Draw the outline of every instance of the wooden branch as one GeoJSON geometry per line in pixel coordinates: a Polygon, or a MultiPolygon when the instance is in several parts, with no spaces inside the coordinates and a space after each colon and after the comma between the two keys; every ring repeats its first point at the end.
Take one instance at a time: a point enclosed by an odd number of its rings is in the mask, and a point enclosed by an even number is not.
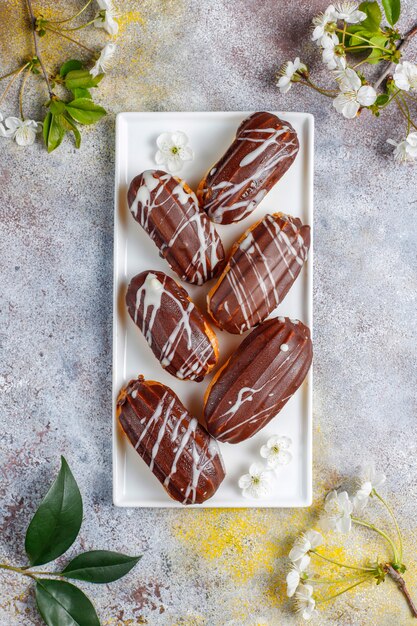
{"type": "Polygon", "coordinates": [[[36,19],[34,15],[32,7],[31,0],[26,0],[30,16],[31,26],[32,31],[33,35],[35,49],[35,53],[39,61],[42,71],[48,90],[49,94],[51,98],[54,96],[46,70],[39,50],[37,38],[38,36],[35,29],[36,23],[36,19]]]}
{"type": "Polygon", "coordinates": [[[405,597],[412,613],[413,617],[417,618],[417,608],[414,603],[406,586],[405,581],[401,574],[394,569],[391,564],[387,563],[384,567],[384,569],[387,573],[397,585],[398,588],[405,597]]]}
{"type": "MultiPolygon", "coordinates": [[[[417,24],[415,24],[404,36],[399,42],[397,46],[397,51],[404,51],[410,41],[417,33],[417,24]]],[[[376,90],[391,73],[396,64],[391,62],[385,69],[378,78],[374,85],[374,87],[376,90]]]]}

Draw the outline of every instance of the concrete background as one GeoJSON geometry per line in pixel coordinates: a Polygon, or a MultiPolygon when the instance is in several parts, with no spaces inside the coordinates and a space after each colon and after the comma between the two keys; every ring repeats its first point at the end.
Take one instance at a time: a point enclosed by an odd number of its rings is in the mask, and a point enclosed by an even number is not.
{"type": "MultiPolygon", "coordinates": [[[[406,131],[395,109],[386,111],[378,121],[366,112],[354,121],[344,120],[324,97],[299,87],[282,97],[274,85],[274,74],[282,62],[299,54],[317,73],[317,81],[326,80],[318,54],[308,36],[311,20],[327,3],[289,0],[175,0],[118,2],[120,28],[116,66],[102,84],[97,97],[111,114],[96,126],[85,131],[80,152],[68,140],[50,156],[40,144],[26,150],[0,138],[0,184],[2,268],[0,389],[2,412],[0,438],[0,557],[8,563],[25,564],[23,544],[25,527],[58,468],[60,453],[65,455],[79,483],[84,498],[85,518],[80,536],[68,556],[81,549],[104,548],[145,555],[133,573],[116,583],[102,586],[81,585],[92,598],[103,624],[272,626],[298,623],[285,596],[286,553],[296,534],[313,523],[326,490],[339,485],[363,459],[372,458],[389,476],[385,490],[397,512],[404,535],[408,585],[417,596],[416,464],[417,446],[415,377],[416,359],[416,169],[394,164],[386,138],[400,139],[406,131]],[[276,109],[312,112],[316,117],[315,226],[315,423],[314,506],[309,510],[195,511],[119,510],[111,503],[111,366],[114,113],[125,110],[253,110],[276,109]]],[[[323,605],[316,624],[412,624],[407,606],[390,580],[377,587],[369,584],[335,602],[323,605]]],[[[0,3],[0,73],[13,69],[32,48],[23,1],[11,0],[0,3]]],[[[6,626],[41,624],[27,579],[0,573],[0,624],[6,626]]],[[[384,546],[359,529],[343,544],[337,536],[328,539],[332,553],[354,561],[386,555],[384,546]]],[[[77,53],[73,46],[49,35],[42,41],[48,68],[77,53]]],[[[45,93],[41,80],[31,80],[25,102],[25,112],[39,120],[45,93]]],[[[81,3],[74,1],[34,2],[37,14],[65,16],[75,12],[81,3]]],[[[417,18],[414,1],[404,0],[400,27],[404,32],[417,18]]],[[[103,46],[104,33],[88,29],[78,37],[94,46],[103,46]]],[[[0,108],[3,114],[17,114],[17,92],[12,91],[0,108]]],[[[370,515],[387,524],[376,504],[370,515]]],[[[410,48],[409,59],[417,59],[416,46],[410,48]]]]}

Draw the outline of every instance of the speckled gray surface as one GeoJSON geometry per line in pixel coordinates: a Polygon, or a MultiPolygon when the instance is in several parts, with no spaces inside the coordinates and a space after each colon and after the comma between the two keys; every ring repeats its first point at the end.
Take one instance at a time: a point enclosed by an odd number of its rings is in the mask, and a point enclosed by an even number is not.
{"type": "MultiPolygon", "coordinates": [[[[386,489],[399,514],[404,532],[409,585],[417,595],[416,560],[417,441],[415,380],[416,364],[416,247],[417,169],[393,164],[385,138],[400,138],[405,132],[398,120],[385,113],[379,121],[366,114],[354,121],[343,120],[325,99],[298,88],[281,97],[272,82],[279,63],[298,54],[319,70],[320,61],[306,35],[311,17],[326,4],[276,0],[120,2],[121,24],[119,64],[99,94],[111,115],[85,134],[80,152],[68,142],[50,156],[40,145],[24,150],[2,139],[0,173],[2,274],[0,391],[2,400],[2,427],[0,435],[0,560],[24,564],[23,533],[63,453],[74,471],[84,497],[85,519],[80,536],[69,555],[81,548],[111,548],[145,555],[136,570],[122,581],[100,587],[83,586],[94,601],[103,624],[202,625],[276,625],[297,623],[284,596],[283,576],[289,543],[297,532],[313,522],[315,511],[183,511],[117,510],[111,503],[111,364],[114,113],[123,110],[285,109],[312,112],[316,119],[315,218],[315,386],[314,390],[315,454],[314,478],[316,503],[363,459],[371,455],[389,476],[386,489]]],[[[319,624],[372,625],[412,624],[408,609],[392,583],[366,589],[320,611],[319,624]]],[[[39,624],[32,593],[25,579],[0,573],[0,625],[10,626],[39,624]]],[[[29,46],[19,1],[5,2],[8,19],[14,20],[11,42],[29,46]]],[[[403,0],[403,31],[416,19],[414,1],[403,0]]],[[[1,53],[2,72],[15,63],[4,41],[1,53]]]]}

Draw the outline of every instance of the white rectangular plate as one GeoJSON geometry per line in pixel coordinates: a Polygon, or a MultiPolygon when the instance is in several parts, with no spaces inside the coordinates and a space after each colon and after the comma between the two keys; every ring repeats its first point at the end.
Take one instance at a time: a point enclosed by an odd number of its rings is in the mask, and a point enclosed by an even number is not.
{"type": "MultiPolygon", "coordinates": [[[[128,315],[124,301],[127,285],[132,277],[142,271],[152,269],[164,271],[178,280],[165,261],[159,257],[156,246],[129,213],[126,197],[128,186],[132,178],[146,169],[155,169],[156,138],[161,132],[180,130],[185,132],[195,153],[194,160],[185,164],[179,175],[195,190],[200,180],[233,141],[237,127],[249,113],[243,112],[119,113],[116,123],[116,162],[115,185],[113,367],[113,499],[115,505],[133,507],[182,507],[169,497],[118,427],[115,415],[115,404],[119,390],[131,379],[142,373],[146,379],[157,380],[172,388],[192,414],[200,419],[204,392],[212,376],[199,383],[178,380],[163,370],[140,332],[128,315]]],[[[226,467],[226,477],[215,495],[201,507],[297,507],[310,505],[312,496],[312,373],[283,409],[263,430],[248,440],[236,445],[219,443],[226,467]],[[262,460],[259,453],[260,447],[274,434],[288,435],[292,440],[292,461],[278,471],[271,496],[264,500],[248,500],[242,497],[238,484],[239,477],[247,472],[251,463],[262,460]]],[[[277,112],[278,116],[290,122],[299,134],[300,150],[295,162],[250,216],[238,223],[217,227],[226,251],[249,226],[267,213],[281,211],[301,218],[304,223],[313,224],[313,118],[310,114],[277,112]]],[[[312,329],[312,250],[308,262],[276,313],[301,320],[312,329]]],[[[243,338],[217,330],[222,364],[243,338]]],[[[182,284],[204,312],[206,294],[213,281],[201,287],[182,284]]]]}

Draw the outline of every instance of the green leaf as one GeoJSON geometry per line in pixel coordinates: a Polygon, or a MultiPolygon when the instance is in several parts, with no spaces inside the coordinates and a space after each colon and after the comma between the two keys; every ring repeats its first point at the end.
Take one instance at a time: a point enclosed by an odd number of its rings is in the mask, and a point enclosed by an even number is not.
{"type": "Polygon", "coordinates": [[[74,99],[83,98],[93,99],[92,98],[92,96],[89,90],[85,88],[75,88],[71,90],[74,96],[74,99]]]}
{"type": "Polygon", "coordinates": [[[74,558],[61,573],[67,577],[94,583],[107,583],[112,582],[126,575],[140,560],[141,556],[133,557],[110,551],[97,550],[84,553],[74,558]]]}
{"type": "Polygon", "coordinates": [[[61,125],[65,130],[65,132],[73,132],[75,144],[76,148],[79,148],[81,144],[81,136],[79,131],[77,127],[73,121],[70,117],[66,111],[65,113],[59,116],[59,120],[61,125]]]}
{"type": "Polygon", "coordinates": [[[401,9],[401,5],[400,0],[382,0],[382,4],[384,9],[387,20],[392,27],[398,20],[400,16],[401,9]]]}
{"type": "Polygon", "coordinates": [[[95,77],[92,76],[88,70],[71,70],[65,77],[64,82],[67,89],[72,90],[76,88],[89,88],[96,87],[102,79],[104,75],[100,74],[95,77]]]}
{"type": "MultiPolygon", "coordinates": [[[[48,563],[64,553],[72,545],[78,534],[82,521],[83,509],[81,495],[77,484],[65,459],[61,456],[61,467],[58,475],[39,507],[31,521],[27,530],[25,542],[25,548],[32,566],[48,563]]],[[[62,141],[65,131],[57,120],[55,115],[49,119],[46,143],[49,152],[56,148],[62,141]]]]}
{"type": "Polygon", "coordinates": [[[65,104],[64,102],[57,99],[52,99],[49,105],[49,108],[52,114],[57,115],[63,113],[65,110],[65,104]]]}
{"type": "Polygon", "coordinates": [[[367,17],[361,24],[361,29],[367,30],[370,32],[374,33],[379,31],[382,17],[382,14],[378,2],[374,1],[372,2],[362,2],[358,8],[365,13],[366,13],[367,17]]]}
{"type": "Polygon", "coordinates": [[[388,51],[381,50],[386,44],[388,40],[385,36],[378,35],[371,38],[370,43],[379,47],[373,48],[367,58],[367,63],[374,64],[379,62],[381,58],[385,56],[388,51]]]}
{"type": "Polygon", "coordinates": [[[80,60],[75,60],[71,59],[73,60],[69,60],[62,65],[59,72],[61,77],[65,77],[70,71],[83,69],[83,65],[80,60]]]}
{"type": "Polygon", "coordinates": [[[56,149],[62,141],[65,135],[65,129],[62,128],[59,122],[59,116],[55,116],[50,112],[48,112],[43,123],[43,136],[45,144],[49,153],[56,149]]]}
{"type": "Polygon", "coordinates": [[[39,611],[44,620],[48,626],[101,626],[94,607],[88,597],[78,588],[70,583],[63,581],[48,579],[36,580],[36,600],[39,611]]]}
{"type": "Polygon", "coordinates": [[[105,109],[95,103],[91,100],[86,98],[78,98],[66,104],[66,108],[68,112],[74,120],[82,124],[93,124],[103,117],[106,113],[105,109]]]}
{"type": "Polygon", "coordinates": [[[387,103],[389,99],[389,95],[387,94],[379,94],[377,98],[375,104],[379,106],[385,105],[387,103]]]}

